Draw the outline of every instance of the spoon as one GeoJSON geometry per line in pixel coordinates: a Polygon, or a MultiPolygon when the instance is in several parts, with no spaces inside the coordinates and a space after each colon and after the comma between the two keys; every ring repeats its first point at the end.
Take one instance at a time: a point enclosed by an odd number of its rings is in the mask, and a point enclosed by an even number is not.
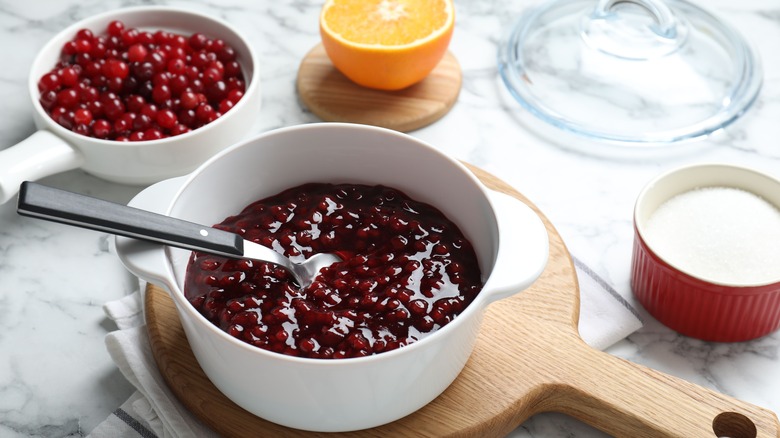
{"type": "Polygon", "coordinates": [[[249,259],[272,263],[288,270],[302,289],[311,284],[321,269],[341,260],[337,255],[328,253],[315,254],[303,262],[297,263],[271,249],[245,239],[234,233],[135,208],[49,187],[36,183],[25,181],[20,186],[17,212],[22,215],[109,233],[232,258],[249,259]]]}

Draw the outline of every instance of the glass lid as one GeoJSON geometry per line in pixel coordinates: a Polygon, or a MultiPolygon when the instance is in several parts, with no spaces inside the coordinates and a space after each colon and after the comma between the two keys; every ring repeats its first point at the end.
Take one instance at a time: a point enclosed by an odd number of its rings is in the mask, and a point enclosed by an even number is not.
{"type": "Polygon", "coordinates": [[[740,34],[706,11],[690,3],[680,0],[552,0],[526,11],[515,25],[499,52],[499,69],[502,79],[515,99],[533,115],[550,125],[592,140],[636,148],[654,148],[706,136],[728,125],[742,115],[754,102],[761,87],[762,75],[759,59],[740,34]]]}

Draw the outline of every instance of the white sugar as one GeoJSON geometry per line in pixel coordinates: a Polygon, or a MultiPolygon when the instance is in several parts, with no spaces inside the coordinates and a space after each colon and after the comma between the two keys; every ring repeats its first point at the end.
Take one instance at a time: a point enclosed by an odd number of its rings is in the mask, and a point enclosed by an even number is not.
{"type": "Polygon", "coordinates": [[[644,232],[645,241],[652,249],[669,263],[694,276],[716,282],[739,285],[762,284],[780,281],[780,210],[760,197],[740,189],[720,187],[710,187],[692,190],[676,196],[662,204],[648,219],[644,232]]]}

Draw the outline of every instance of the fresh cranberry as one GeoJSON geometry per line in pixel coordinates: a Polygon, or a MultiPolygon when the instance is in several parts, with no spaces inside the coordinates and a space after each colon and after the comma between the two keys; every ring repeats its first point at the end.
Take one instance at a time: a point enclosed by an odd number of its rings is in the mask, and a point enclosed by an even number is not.
{"type": "Polygon", "coordinates": [[[194,50],[199,50],[205,47],[208,41],[208,37],[200,33],[196,33],[190,36],[189,44],[194,50]]]}
{"type": "Polygon", "coordinates": [[[41,93],[44,93],[55,90],[59,87],[60,83],[60,79],[58,75],[53,73],[47,73],[42,76],[38,83],[38,88],[41,93]]]}
{"type": "Polygon", "coordinates": [[[107,27],[107,31],[110,36],[117,37],[121,35],[125,27],[123,23],[120,21],[116,20],[111,22],[110,22],[108,26],[107,27]]]}
{"type": "Polygon", "coordinates": [[[200,102],[198,97],[195,93],[191,92],[186,92],[181,94],[180,100],[180,104],[183,109],[188,110],[194,109],[200,102]]]}
{"type": "Polygon", "coordinates": [[[241,74],[241,70],[240,65],[237,61],[233,60],[234,61],[229,61],[224,63],[225,71],[225,76],[234,79],[241,74]]]}
{"type": "Polygon", "coordinates": [[[190,62],[194,66],[201,72],[208,64],[210,62],[206,52],[202,50],[194,54],[193,54],[190,62]]]}
{"type": "Polygon", "coordinates": [[[124,80],[124,85],[122,93],[124,97],[136,93],[139,87],[139,82],[137,78],[131,75],[124,80]]]}
{"type": "Polygon", "coordinates": [[[243,92],[244,88],[245,90],[245,85],[244,81],[239,79],[236,77],[231,77],[226,81],[228,89],[229,90],[240,90],[243,92]]]}
{"type": "Polygon", "coordinates": [[[87,136],[90,134],[90,127],[84,124],[76,124],[72,129],[74,133],[75,132],[82,135],[87,136]]]}
{"type": "Polygon", "coordinates": [[[213,67],[209,66],[209,67],[205,69],[203,73],[203,77],[207,85],[208,84],[213,84],[217,82],[222,80],[224,73],[224,67],[220,68],[213,67]]]}
{"type": "Polygon", "coordinates": [[[125,98],[126,108],[127,106],[127,111],[131,112],[136,113],[140,112],[144,106],[146,102],[141,96],[137,95],[130,95],[125,98]]]}
{"type": "Polygon", "coordinates": [[[140,114],[135,118],[133,122],[132,129],[136,131],[144,131],[151,128],[152,124],[152,118],[144,114],[140,114]]]}
{"type": "Polygon", "coordinates": [[[176,125],[171,128],[171,135],[180,135],[191,131],[191,129],[185,125],[181,123],[177,123],[176,125]]]}
{"type": "Polygon", "coordinates": [[[155,86],[152,92],[152,98],[154,102],[160,104],[171,98],[172,94],[169,86],[165,84],[159,84],[161,85],[155,86]]]}
{"type": "Polygon", "coordinates": [[[161,45],[169,43],[172,37],[171,37],[169,33],[162,30],[159,30],[155,32],[154,31],[153,36],[154,42],[159,45],[161,45]]]}
{"type": "Polygon", "coordinates": [[[224,99],[227,95],[228,91],[226,83],[221,80],[219,80],[207,86],[205,94],[210,102],[219,102],[224,99]]]}
{"type": "Polygon", "coordinates": [[[134,44],[130,46],[127,52],[128,62],[142,62],[146,57],[148,53],[147,49],[144,45],[140,44],[134,44]]]}
{"type": "Polygon", "coordinates": [[[202,80],[198,77],[191,79],[189,88],[196,93],[200,94],[204,92],[204,85],[202,80]]]}
{"type": "Polygon", "coordinates": [[[103,139],[108,138],[111,133],[111,124],[104,119],[96,120],[92,127],[93,133],[95,137],[103,139]]]}
{"type": "Polygon", "coordinates": [[[123,114],[118,118],[114,122],[114,130],[117,135],[122,135],[129,134],[133,126],[136,117],[136,113],[129,112],[123,114]]]}
{"type": "Polygon", "coordinates": [[[233,102],[227,99],[224,99],[224,100],[220,102],[218,109],[220,113],[224,113],[228,111],[234,106],[233,102]]]}
{"type": "Polygon", "coordinates": [[[150,101],[154,86],[150,81],[146,80],[139,85],[136,90],[139,95],[145,99],[145,101],[150,101]]]}
{"type": "Polygon", "coordinates": [[[93,119],[93,115],[88,109],[80,108],[74,111],[74,122],[78,124],[83,124],[89,126],[93,119]]]}
{"type": "Polygon", "coordinates": [[[173,34],[173,39],[172,37],[171,43],[174,48],[181,48],[186,47],[188,43],[188,39],[185,37],[181,35],[175,34],[173,34]]]}
{"type": "Polygon", "coordinates": [[[122,78],[118,77],[107,77],[105,84],[105,88],[116,93],[120,93],[124,89],[123,82],[122,78]]]}
{"type": "Polygon", "coordinates": [[[310,287],[300,290],[285,270],[266,263],[225,258],[194,252],[190,260],[185,279],[185,293],[190,303],[215,325],[240,340],[270,351],[311,358],[345,358],[366,356],[392,350],[424,338],[455,319],[481,290],[481,276],[473,248],[455,225],[433,206],[412,200],[400,191],[382,186],[307,184],[250,204],[239,214],[228,218],[215,227],[238,233],[247,239],[275,249],[299,262],[317,253],[327,252],[340,254],[343,260],[323,269],[310,287]]]}
{"type": "Polygon", "coordinates": [[[100,93],[96,87],[87,84],[83,82],[79,84],[81,89],[80,93],[82,102],[88,105],[94,102],[99,102],[100,93]]]}
{"type": "Polygon", "coordinates": [[[146,140],[154,140],[163,138],[163,136],[162,132],[158,129],[152,128],[150,128],[144,131],[144,135],[146,140]]]}
{"type": "Polygon", "coordinates": [[[218,59],[223,62],[227,62],[232,61],[236,58],[236,54],[234,49],[230,46],[224,45],[222,48],[216,51],[218,59]]]}
{"type": "Polygon", "coordinates": [[[92,44],[89,40],[83,39],[80,39],[76,40],[76,52],[80,54],[88,54],[91,52],[92,48],[92,44]]]}
{"type": "Polygon", "coordinates": [[[79,94],[75,88],[69,88],[65,89],[57,93],[57,102],[65,108],[74,108],[79,102],[79,94]]]}
{"type": "Polygon", "coordinates": [[[40,103],[55,122],[80,134],[118,141],[132,141],[151,140],[185,133],[211,122],[235,105],[236,99],[227,96],[230,90],[239,90],[243,96],[245,85],[240,67],[235,59],[235,50],[220,39],[212,39],[198,32],[188,37],[163,30],[151,32],[126,27],[121,21],[112,21],[106,26],[104,35],[97,35],[88,29],[80,29],[72,40],[63,44],[58,65],[39,78],[40,103]]]}
{"type": "Polygon", "coordinates": [[[116,98],[103,101],[104,107],[104,114],[108,120],[115,120],[122,116],[125,112],[125,107],[121,100],[116,98]]]}
{"type": "Polygon", "coordinates": [[[170,60],[167,66],[168,72],[179,75],[184,74],[186,66],[185,60],[180,58],[176,58],[170,60]]]}
{"type": "MultiPolygon", "coordinates": [[[[48,91],[41,94],[40,102],[43,108],[51,113],[57,101],[57,93],[53,91],[48,91]]],[[[52,117],[53,119],[53,114],[52,117]]]]}
{"type": "Polygon", "coordinates": [[[216,119],[217,117],[216,111],[214,109],[210,104],[206,103],[202,103],[197,107],[195,112],[197,120],[203,123],[208,123],[216,119]]]}
{"type": "Polygon", "coordinates": [[[152,33],[145,31],[139,31],[137,41],[141,43],[146,45],[150,45],[154,43],[154,38],[152,34],[152,33]]]}
{"type": "Polygon", "coordinates": [[[156,121],[159,126],[165,129],[172,129],[178,122],[177,116],[172,110],[168,109],[163,110],[158,112],[156,117],[156,121]]]}
{"type": "Polygon", "coordinates": [[[170,87],[172,92],[174,96],[182,96],[186,92],[189,85],[189,80],[185,74],[179,74],[172,77],[169,82],[170,87]]]}
{"type": "Polygon", "coordinates": [[[152,66],[153,71],[156,73],[163,71],[167,68],[167,58],[163,51],[155,50],[148,56],[148,60],[152,66]]]}
{"type": "Polygon", "coordinates": [[[232,89],[228,92],[227,97],[227,99],[234,104],[235,104],[243,97],[244,93],[242,90],[236,89],[232,89]]]}
{"type": "Polygon", "coordinates": [[[196,115],[195,110],[191,109],[184,109],[177,114],[178,119],[180,123],[188,127],[192,126],[197,124],[197,119],[196,115]]]}
{"type": "Polygon", "coordinates": [[[61,112],[58,118],[58,123],[67,129],[71,129],[75,128],[74,120],[74,112],[63,108],[65,112],[61,112]]]}
{"type": "Polygon", "coordinates": [[[111,78],[116,78],[125,79],[129,74],[129,69],[128,65],[124,62],[120,60],[114,59],[109,59],[104,65],[103,71],[106,77],[111,78]]]}
{"type": "Polygon", "coordinates": [[[108,49],[105,43],[98,39],[93,45],[90,54],[94,59],[105,59],[106,55],[108,49]]]}
{"type": "Polygon", "coordinates": [[[126,48],[136,43],[138,39],[139,32],[137,29],[131,28],[129,29],[125,28],[120,35],[122,43],[126,48]]]}
{"type": "Polygon", "coordinates": [[[154,73],[154,67],[152,63],[147,61],[143,61],[135,64],[133,68],[133,73],[139,80],[144,81],[148,81],[153,77],[154,73]]]}
{"type": "Polygon", "coordinates": [[[152,79],[152,83],[154,86],[165,85],[169,85],[171,80],[171,74],[166,71],[155,73],[152,79]]]}
{"type": "Polygon", "coordinates": [[[78,66],[81,67],[85,66],[89,63],[92,62],[92,58],[90,54],[88,53],[77,53],[74,59],[75,62],[74,67],[78,66]]]}
{"type": "Polygon", "coordinates": [[[206,47],[210,52],[214,52],[214,53],[218,52],[222,50],[226,47],[226,43],[223,40],[219,39],[214,39],[208,42],[207,41],[206,47]]]}
{"type": "Polygon", "coordinates": [[[144,104],[144,105],[141,109],[140,114],[148,117],[152,119],[156,119],[158,112],[159,111],[157,106],[153,104],[144,104]]]}
{"type": "Polygon", "coordinates": [[[78,83],[79,75],[77,72],[76,68],[72,67],[66,67],[58,71],[59,76],[61,84],[65,87],[73,87],[78,83]]]}
{"type": "Polygon", "coordinates": [[[86,103],[86,109],[93,115],[93,119],[102,118],[104,115],[104,110],[102,102],[99,100],[94,100],[86,103]]]}

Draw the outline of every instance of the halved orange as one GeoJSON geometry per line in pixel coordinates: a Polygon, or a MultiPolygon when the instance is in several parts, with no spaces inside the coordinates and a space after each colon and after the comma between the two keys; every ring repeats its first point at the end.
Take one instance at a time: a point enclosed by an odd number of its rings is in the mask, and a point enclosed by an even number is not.
{"type": "Polygon", "coordinates": [[[454,28],[454,8],[452,0],[326,0],[320,18],[320,33],[325,50],[335,67],[355,83],[366,87],[387,90],[396,90],[408,87],[424,79],[438,64],[447,50],[454,28]]]}

